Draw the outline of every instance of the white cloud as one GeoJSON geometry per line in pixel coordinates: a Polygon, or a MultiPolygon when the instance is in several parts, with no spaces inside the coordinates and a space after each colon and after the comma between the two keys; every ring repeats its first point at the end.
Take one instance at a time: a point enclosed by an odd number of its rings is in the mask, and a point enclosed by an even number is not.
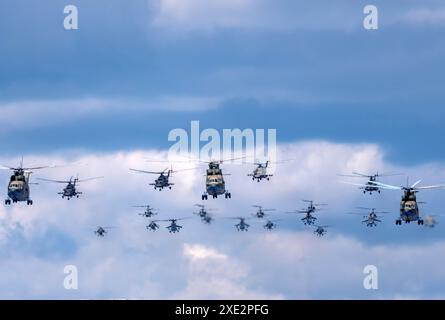
{"type": "MultiPolygon", "coordinates": [[[[184,227],[179,234],[169,234],[165,229],[165,222],[155,234],[144,229],[147,221],[129,206],[148,203],[160,209],[159,219],[190,216],[204,189],[204,178],[201,171],[185,171],[174,176],[174,190],[157,192],[147,185],[155,177],[129,172],[128,167],[157,170],[165,166],[144,162],[143,158],[162,158],[166,152],[151,150],[97,154],[83,154],[71,160],[65,155],[27,155],[27,163],[37,164],[78,162],[85,165],[52,169],[39,172],[34,176],[61,179],[77,173],[82,177],[104,175],[106,179],[80,185],[84,195],[79,199],[67,201],[56,195],[61,185],[43,184],[31,187],[35,204],[31,208],[21,204],[11,207],[0,206],[0,256],[6,262],[0,266],[0,297],[5,298],[202,298],[215,299],[238,298],[258,299],[303,298],[366,298],[441,297],[445,292],[435,284],[444,282],[441,268],[445,245],[443,239],[437,236],[442,227],[432,230],[416,226],[402,226],[393,237],[383,232],[395,232],[392,217],[376,230],[376,238],[383,237],[376,245],[359,238],[366,231],[359,223],[343,226],[345,210],[366,199],[356,188],[338,183],[336,174],[356,170],[372,173],[375,169],[413,173],[429,184],[445,180],[444,165],[428,164],[410,169],[388,164],[381,149],[375,145],[336,144],[320,141],[310,141],[279,146],[280,158],[296,158],[295,162],[281,164],[271,182],[257,184],[247,177],[250,166],[224,165],[223,169],[233,174],[226,179],[234,199],[209,200],[207,204],[215,209],[216,224],[205,226],[196,218],[180,222],[184,227]],[[312,198],[329,203],[329,209],[318,217],[334,223],[326,238],[318,239],[293,216],[285,216],[282,212],[300,208],[302,198],[312,198]],[[236,232],[232,221],[223,217],[253,214],[251,205],[257,203],[277,208],[277,212],[284,220],[279,222],[279,229],[271,233],[264,232],[261,223],[251,219],[251,230],[245,234],[236,232]],[[364,291],[362,270],[365,264],[376,264],[381,272],[381,290],[373,293],[364,291]],[[63,268],[67,263],[79,266],[80,288],[76,293],[63,290],[63,268]],[[92,232],[97,225],[115,226],[104,239],[96,238],[92,232]],[[433,236],[426,245],[415,241],[428,239],[433,236]],[[394,237],[405,241],[394,242],[394,237]]],[[[396,214],[400,194],[388,192],[372,200],[379,205],[390,205],[396,214]]],[[[441,203],[436,191],[429,195],[422,193],[431,208],[440,209],[441,203]]],[[[15,159],[2,159],[0,163],[14,164],[15,159]]],[[[8,176],[1,173],[4,188],[8,176]]]]}
{"type": "Polygon", "coordinates": [[[438,8],[434,9],[426,8],[421,8],[417,9],[413,9],[406,12],[402,18],[402,20],[411,23],[418,24],[437,25],[441,25],[445,24],[445,8],[438,8]]]}

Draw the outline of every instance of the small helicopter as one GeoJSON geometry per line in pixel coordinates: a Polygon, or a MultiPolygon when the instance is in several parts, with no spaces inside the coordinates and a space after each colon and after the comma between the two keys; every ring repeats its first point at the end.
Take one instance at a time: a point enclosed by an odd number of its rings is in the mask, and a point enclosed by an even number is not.
{"type": "Polygon", "coordinates": [[[192,212],[197,215],[201,218],[201,221],[207,224],[211,224],[211,223],[213,220],[212,216],[210,215],[209,211],[213,210],[211,209],[206,209],[204,205],[196,204],[195,206],[199,207],[201,209],[197,212],[192,212]]]}
{"type": "Polygon", "coordinates": [[[156,182],[148,184],[154,186],[154,189],[157,190],[161,191],[165,188],[171,189],[174,184],[174,183],[169,182],[171,181],[169,180],[173,173],[189,170],[193,170],[196,168],[177,170],[169,169],[167,168],[162,171],[158,172],[148,171],[130,168],[129,170],[141,173],[159,175],[157,179],[155,179],[155,181],[156,182]]]}
{"type": "Polygon", "coordinates": [[[260,219],[264,218],[267,215],[266,212],[274,211],[277,209],[263,209],[263,207],[259,205],[252,205],[252,207],[258,208],[257,212],[253,215],[256,217],[260,219]]]}
{"type": "Polygon", "coordinates": [[[410,187],[408,182],[406,187],[400,186],[396,186],[385,184],[379,182],[375,182],[379,188],[391,190],[401,190],[404,192],[401,199],[400,206],[400,218],[396,220],[396,225],[401,225],[403,220],[406,223],[417,221],[418,225],[423,225],[424,221],[420,217],[420,211],[418,206],[419,202],[418,203],[416,194],[421,190],[436,189],[444,189],[445,185],[438,185],[424,186],[418,187],[422,180],[420,180],[411,185],[410,187]]]}
{"type": "Polygon", "coordinates": [[[140,213],[138,214],[144,217],[149,218],[155,215],[157,215],[157,211],[156,213],[155,210],[158,210],[153,208],[149,205],[136,205],[138,206],[133,206],[131,207],[138,208],[145,208],[145,211],[142,213],[140,213]]]}
{"type": "Polygon", "coordinates": [[[315,234],[320,237],[324,236],[327,232],[327,230],[325,230],[331,226],[321,226],[315,225],[317,226],[313,226],[316,228],[314,232],[314,234],[315,234]]]}
{"type": "Polygon", "coordinates": [[[273,220],[268,220],[264,226],[262,227],[267,230],[272,231],[272,230],[277,228],[277,226],[276,222],[282,220],[280,219],[277,219],[273,220]]]}
{"type": "MultiPolygon", "coordinates": [[[[386,214],[390,212],[382,211],[378,211],[377,212],[375,208],[370,208],[358,207],[358,209],[363,210],[367,210],[369,211],[368,215],[365,215],[362,217],[366,219],[361,222],[364,224],[368,227],[373,227],[377,226],[377,223],[382,223],[381,216],[378,216],[378,214],[386,214]]],[[[361,213],[351,213],[349,214],[364,215],[361,213]]]]}
{"type": "Polygon", "coordinates": [[[301,219],[305,226],[306,225],[314,225],[314,224],[317,219],[314,215],[314,213],[321,210],[321,209],[316,207],[323,206],[327,206],[327,204],[314,204],[314,200],[303,200],[303,202],[309,203],[308,207],[304,209],[298,211],[294,211],[288,212],[286,213],[290,213],[305,214],[305,215],[306,216],[301,219]]]}
{"type": "Polygon", "coordinates": [[[149,225],[146,226],[146,229],[151,231],[155,231],[159,229],[160,226],[156,223],[158,221],[156,220],[152,220],[154,221],[150,221],[149,225]]]}
{"type": "Polygon", "coordinates": [[[240,217],[239,217],[228,218],[230,219],[234,219],[239,220],[239,223],[235,225],[235,227],[237,230],[238,231],[243,231],[247,232],[250,226],[250,225],[245,222],[248,218],[240,217]]]}
{"type": "Polygon", "coordinates": [[[344,183],[357,186],[359,187],[359,189],[363,190],[363,194],[369,193],[371,196],[373,192],[376,192],[380,194],[382,188],[378,186],[377,179],[379,177],[399,176],[403,174],[396,173],[382,174],[377,173],[372,175],[368,175],[356,172],[352,172],[352,175],[341,175],[339,176],[358,178],[366,178],[369,180],[364,184],[360,184],[348,182],[344,182],[344,183]]]}
{"type": "Polygon", "coordinates": [[[110,229],[113,227],[104,227],[98,226],[96,230],[93,232],[99,237],[104,237],[107,233],[106,229],[110,229]]]}
{"type": "Polygon", "coordinates": [[[33,170],[36,170],[48,168],[53,168],[54,166],[49,166],[31,167],[27,168],[23,167],[23,157],[18,168],[6,166],[1,166],[0,169],[13,171],[13,175],[11,175],[10,180],[8,184],[8,199],[5,200],[5,205],[10,205],[11,203],[24,202],[26,201],[27,205],[32,205],[34,201],[30,199],[30,185],[35,183],[30,183],[30,176],[33,172],[33,170]]]}
{"type": "Polygon", "coordinates": [[[57,194],[62,195],[62,198],[67,198],[67,200],[69,200],[74,197],[79,198],[82,193],[82,192],[77,191],[76,187],[78,183],[85,182],[93,180],[105,178],[103,177],[98,177],[83,179],[79,179],[78,175],[76,178],[72,177],[68,180],[67,181],[55,180],[48,179],[38,178],[38,180],[43,181],[57,183],[67,184],[63,191],[57,194]]]}
{"type": "Polygon", "coordinates": [[[156,220],[152,220],[148,226],[146,226],[147,229],[153,231],[157,231],[155,230],[159,229],[159,224],[158,226],[157,222],[170,222],[170,225],[166,227],[168,229],[169,233],[175,233],[179,232],[182,228],[182,226],[178,225],[176,221],[188,219],[189,218],[180,218],[178,219],[172,219],[156,220]]]}

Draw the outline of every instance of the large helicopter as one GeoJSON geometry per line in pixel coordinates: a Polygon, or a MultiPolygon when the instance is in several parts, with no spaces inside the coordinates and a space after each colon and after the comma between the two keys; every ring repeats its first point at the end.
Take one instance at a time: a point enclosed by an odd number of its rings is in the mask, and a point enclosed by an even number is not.
{"type": "Polygon", "coordinates": [[[34,183],[30,183],[30,176],[34,170],[37,170],[46,168],[50,168],[50,166],[46,166],[32,167],[27,168],[23,167],[23,159],[22,159],[19,167],[1,166],[0,169],[7,170],[12,170],[13,174],[11,175],[10,180],[8,184],[8,199],[5,200],[5,205],[10,205],[11,203],[24,202],[26,201],[27,205],[32,205],[34,201],[30,199],[30,185],[34,183]]]}
{"type": "Polygon", "coordinates": [[[424,221],[420,217],[420,212],[416,195],[419,191],[423,190],[434,189],[444,189],[445,185],[418,186],[422,182],[419,180],[409,187],[409,182],[406,187],[402,186],[396,186],[385,184],[379,182],[375,182],[379,188],[391,190],[402,190],[403,193],[400,204],[400,218],[396,220],[396,225],[401,225],[402,221],[406,223],[417,221],[418,225],[423,225],[424,221]]]}
{"type": "Polygon", "coordinates": [[[315,204],[313,200],[303,200],[303,202],[309,203],[308,207],[301,210],[286,212],[289,213],[305,214],[305,216],[301,219],[305,226],[306,225],[313,225],[317,219],[314,215],[314,213],[321,210],[321,209],[316,207],[323,206],[327,206],[327,204],[315,204]]]}
{"type": "Polygon", "coordinates": [[[84,179],[79,179],[78,175],[76,178],[72,177],[68,180],[65,181],[61,180],[54,180],[48,179],[38,178],[38,180],[49,182],[67,184],[64,189],[60,192],[57,194],[62,195],[62,198],[67,198],[67,200],[69,200],[74,197],[79,198],[82,193],[83,192],[77,191],[77,183],[85,182],[98,179],[102,179],[104,177],[96,177],[84,179]]]}
{"type": "Polygon", "coordinates": [[[315,234],[320,237],[324,236],[327,232],[327,228],[331,227],[329,226],[323,226],[315,225],[317,226],[313,226],[316,228],[314,232],[314,234],[315,234]]]}
{"type": "Polygon", "coordinates": [[[262,206],[258,205],[254,205],[251,207],[254,207],[258,209],[254,216],[260,219],[264,218],[267,215],[266,212],[274,211],[277,209],[264,209],[262,206]]]}
{"type": "Polygon", "coordinates": [[[348,182],[343,182],[348,184],[358,186],[361,191],[362,189],[364,194],[369,193],[371,196],[373,192],[381,193],[381,189],[378,185],[377,180],[377,178],[382,177],[396,176],[403,175],[399,173],[395,173],[381,174],[377,173],[372,175],[368,175],[356,172],[352,172],[352,174],[350,175],[341,175],[339,176],[358,178],[366,178],[369,180],[364,184],[360,184],[348,182]]]}
{"type": "Polygon", "coordinates": [[[144,217],[149,218],[155,215],[157,215],[157,211],[156,213],[155,210],[158,210],[153,208],[149,205],[136,205],[131,207],[138,208],[145,208],[144,212],[138,214],[144,217]]]}
{"type": "Polygon", "coordinates": [[[171,181],[169,180],[173,173],[189,170],[193,170],[196,168],[177,170],[169,169],[167,168],[162,171],[158,172],[148,171],[130,168],[131,171],[140,172],[138,173],[152,174],[159,175],[157,179],[155,179],[154,183],[152,183],[148,184],[154,186],[154,189],[157,190],[161,191],[165,188],[171,189],[174,184],[174,183],[169,182],[171,181]]]}
{"type": "MultiPolygon", "coordinates": [[[[382,223],[381,216],[378,215],[381,214],[386,214],[390,212],[382,211],[378,211],[377,212],[375,208],[370,208],[358,207],[358,209],[362,210],[366,210],[369,212],[368,215],[365,215],[362,217],[366,219],[361,222],[364,224],[368,227],[373,227],[377,226],[377,223],[382,223]]],[[[363,213],[357,213],[353,212],[355,213],[350,213],[348,214],[363,215],[363,213]]]]}

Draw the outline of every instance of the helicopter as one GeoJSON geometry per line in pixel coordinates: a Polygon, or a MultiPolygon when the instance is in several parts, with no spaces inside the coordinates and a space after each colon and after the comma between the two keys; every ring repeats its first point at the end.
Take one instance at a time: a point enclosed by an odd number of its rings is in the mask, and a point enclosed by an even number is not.
{"type": "Polygon", "coordinates": [[[98,226],[96,230],[93,232],[99,237],[104,237],[107,233],[106,229],[110,229],[113,227],[104,227],[98,226]]]}
{"type": "Polygon", "coordinates": [[[149,225],[146,226],[146,229],[152,231],[157,231],[155,230],[159,229],[159,225],[155,222],[157,222],[157,220],[152,220],[154,221],[150,221],[149,225]]]}
{"type": "Polygon", "coordinates": [[[266,212],[274,211],[277,209],[263,209],[263,207],[259,205],[252,205],[252,207],[258,208],[257,212],[253,215],[256,217],[260,219],[264,218],[267,215],[266,212]]]}
{"type": "Polygon", "coordinates": [[[148,184],[154,186],[154,189],[157,190],[161,191],[165,188],[171,189],[174,184],[169,181],[169,180],[173,173],[189,170],[194,170],[195,168],[188,169],[178,170],[169,169],[167,168],[162,171],[158,172],[148,171],[130,168],[129,170],[141,173],[159,175],[157,179],[155,179],[154,183],[152,183],[148,184]]]}
{"type": "Polygon", "coordinates": [[[264,179],[266,179],[268,182],[273,175],[274,174],[268,174],[267,169],[269,165],[270,161],[266,161],[265,163],[257,162],[252,164],[256,165],[256,168],[254,169],[252,173],[248,174],[248,176],[252,177],[252,180],[257,180],[257,182],[259,182],[264,179]]]}
{"type": "Polygon", "coordinates": [[[277,164],[293,160],[291,159],[287,160],[283,160],[278,162],[265,161],[267,162],[256,162],[250,163],[256,166],[256,168],[254,168],[253,172],[247,175],[247,176],[252,177],[253,181],[257,180],[258,183],[264,179],[266,179],[268,182],[273,175],[274,174],[269,174],[268,171],[269,165],[273,163],[273,164],[277,164]]]}
{"type": "Polygon", "coordinates": [[[277,219],[273,220],[268,220],[264,226],[263,225],[264,229],[265,229],[270,231],[277,228],[277,226],[276,222],[282,220],[280,219],[277,219]]]}
{"type": "Polygon", "coordinates": [[[178,225],[176,221],[188,219],[189,218],[180,218],[178,219],[172,219],[156,220],[152,220],[148,226],[146,226],[147,229],[153,231],[157,231],[155,230],[159,229],[159,224],[158,226],[157,222],[170,222],[170,225],[166,227],[169,231],[169,233],[174,233],[179,232],[182,228],[182,226],[178,225]]]}
{"type": "Polygon", "coordinates": [[[398,173],[381,174],[377,173],[372,175],[368,175],[356,172],[352,172],[352,174],[350,175],[339,175],[342,176],[347,177],[362,178],[366,178],[369,180],[364,184],[359,184],[348,182],[344,182],[344,183],[357,186],[359,187],[359,189],[363,190],[363,194],[369,193],[371,196],[373,192],[376,192],[380,194],[382,188],[378,186],[377,179],[379,177],[383,177],[396,176],[403,175],[398,173]]]}
{"type": "Polygon", "coordinates": [[[235,227],[237,230],[238,231],[243,231],[247,232],[250,226],[250,225],[245,222],[248,218],[240,217],[239,217],[228,218],[230,219],[235,219],[239,220],[239,223],[235,225],[235,227]]]}
{"type": "Polygon", "coordinates": [[[436,189],[444,189],[445,185],[438,185],[424,186],[418,187],[422,180],[420,180],[411,185],[410,187],[408,182],[406,187],[402,186],[396,186],[385,184],[379,182],[375,182],[379,188],[391,190],[402,190],[403,193],[400,204],[400,218],[396,220],[396,225],[401,225],[403,220],[406,223],[417,221],[418,225],[423,225],[424,221],[420,217],[420,211],[418,206],[419,202],[418,203],[416,194],[421,190],[436,189]]]}
{"type": "Polygon", "coordinates": [[[327,232],[327,230],[325,230],[331,226],[321,226],[315,225],[317,226],[313,226],[316,228],[314,232],[314,234],[315,234],[320,237],[324,236],[327,232]]]}
{"type": "Polygon", "coordinates": [[[206,171],[206,192],[202,196],[202,200],[208,200],[208,196],[210,195],[214,198],[216,198],[220,195],[224,195],[226,199],[231,198],[231,193],[227,190],[225,186],[224,175],[221,170],[220,165],[225,162],[230,161],[241,159],[243,159],[246,157],[241,157],[239,158],[235,158],[223,160],[215,161],[207,161],[197,160],[200,162],[208,164],[208,168],[206,171]]]}
{"type": "Polygon", "coordinates": [[[13,171],[13,175],[11,175],[10,180],[8,184],[8,199],[5,200],[5,205],[10,205],[11,203],[24,202],[26,201],[27,205],[32,205],[34,201],[30,199],[30,185],[35,183],[30,183],[30,176],[33,172],[33,170],[37,170],[47,168],[53,168],[49,166],[31,167],[27,168],[23,167],[23,157],[19,167],[1,166],[0,169],[13,171]]]}
{"type": "Polygon", "coordinates": [[[157,211],[156,213],[155,210],[158,210],[153,208],[149,205],[141,205],[143,206],[137,205],[139,206],[133,206],[131,207],[138,208],[145,208],[145,211],[142,213],[140,213],[138,214],[144,217],[149,218],[155,215],[157,215],[157,211]]]}
{"type": "MultiPolygon", "coordinates": [[[[378,216],[378,214],[386,214],[390,212],[382,211],[378,212],[375,208],[370,208],[358,207],[358,209],[363,210],[368,210],[369,212],[369,214],[362,217],[366,219],[361,222],[364,224],[366,224],[367,227],[373,227],[377,226],[377,223],[381,223],[381,216],[378,216]]],[[[362,213],[349,213],[351,214],[362,215],[362,213]]]]}
{"type": "Polygon", "coordinates": [[[212,216],[210,215],[209,211],[213,210],[211,209],[206,209],[204,205],[196,204],[195,206],[199,207],[201,209],[197,212],[192,212],[197,215],[201,218],[201,221],[207,224],[210,224],[213,220],[212,216]]]}
{"type": "Polygon", "coordinates": [[[67,198],[67,200],[69,200],[74,197],[79,198],[79,196],[83,193],[78,191],[77,192],[76,185],[81,182],[85,182],[93,180],[105,178],[103,177],[97,177],[84,179],[80,180],[78,176],[76,178],[72,177],[68,180],[67,181],[55,180],[48,179],[38,178],[38,180],[49,182],[67,184],[63,191],[57,194],[62,195],[62,198],[67,198]]]}
{"type": "Polygon", "coordinates": [[[305,214],[305,215],[306,216],[301,219],[305,226],[306,225],[314,225],[314,224],[317,219],[314,215],[314,213],[321,210],[321,209],[316,207],[321,206],[327,206],[327,204],[314,204],[314,200],[303,200],[303,202],[309,203],[308,207],[304,209],[298,211],[294,211],[288,212],[286,213],[290,213],[305,214]]]}

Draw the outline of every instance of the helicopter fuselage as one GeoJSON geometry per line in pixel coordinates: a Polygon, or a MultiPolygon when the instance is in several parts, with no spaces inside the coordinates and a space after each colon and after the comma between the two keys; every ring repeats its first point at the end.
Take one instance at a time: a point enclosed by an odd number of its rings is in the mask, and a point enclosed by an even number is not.
{"type": "Polygon", "coordinates": [[[401,221],[405,221],[405,223],[409,223],[415,221],[419,224],[423,224],[423,220],[420,219],[420,214],[415,191],[405,190],[400,203],[400,220],[396,221],[396,224],[401,224],[401,221]]]}
{"type": "Polygon", "coordinates": [[[207,200],[207,194],[215,198],[219,196],[224,194],[226,198],[231,198],[231,194],[226,190],[225,183],[222,171],[217,163],[210,163],[208,168],[206,172],[206,193],[202,196],[202,200],[207,200]]]}
{"type": "Polygon", "coordinates": [[[33,203],[30,199],[29,175],[24,173],[23,173],[14,173],[11,177],[8,186],[8,192],[7,194],[9,199],[5,200],[5,204],[10,204],[12,200],[13,203],[26,201],[28,205],[33,203]]]}

